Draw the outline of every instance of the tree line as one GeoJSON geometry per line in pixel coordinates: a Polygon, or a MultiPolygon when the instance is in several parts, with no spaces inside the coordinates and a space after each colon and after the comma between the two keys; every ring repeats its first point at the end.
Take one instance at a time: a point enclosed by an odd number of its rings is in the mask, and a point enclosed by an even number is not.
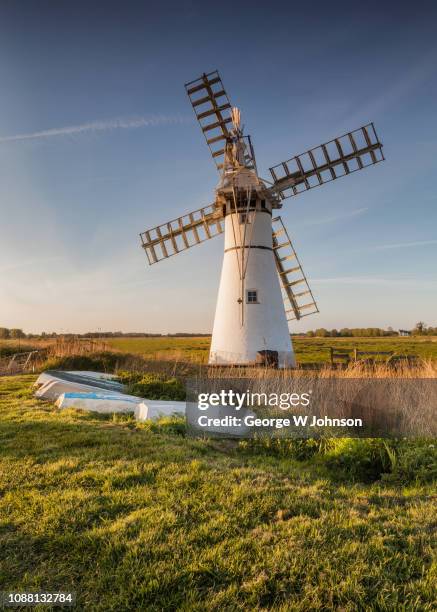
{"type": "Polygon", "coordinates": [[[420,321],[416,325],[412,332],[413,335],[422,335],[437,336],[437,327],[429,326],[425,323],[420,321]]]}
{"type": "Polygon", "coordinates": [[[404,335],[408,335],[409,334],[413,336],[422,335],[437,336],[437,327],[428,326],[423,322],[418,322],[412,330],[394,330],[391,326],[385,329],[375,327],[367,328],[349,328],[333,329],[329,330],[325,328],[320,328],[306,332],[306,337],[386,337],[404,335]]]}
{"type": "Polygon", "coordinates": [[[306,332],[306,337],[372,337],[393,336],[397,336],[398,332],[391,329],[386,330],[379,328],[351,328],[333,329],[329,330],[325,328],[320,328],[306,332]]]}
{"type": "Polygon", "coordinates": [[[127,338],[134,337],[208,337],[212,334],[198,333],[190,333],[184,332],[164,334],[158,333],[134,332],[125,333],[120,331],[100,331],[88,332],[81,334],[48,332],[43,331],[41,334],[27,333],[27,334],[21,329],[15,328],[11,329],[4,327],[0,327],[0,339],[18,339],[25,338],[29,339],[36,338],[55,338],[59,337],[66,338],[91,338],[95,339],[102,338],[108,338],[123,337],[127,338]]]}
{"type": "Polygon", "coordinates": [[[9,329],[4,327],[0,327],[0,339],[19,339],[28,337],[25,334],[22,329],[15,328],[9,329]]]}
{"type": "MultiPolygon", "coordinates": [[[[21,328],[12,328],[0,327],[0,339],[11,339],[54,338],[58,337],[69,338],[107,338],[124,337],[126,338],[135,337],[208,337],[212,334],[198,333],[188,333],[184,332],[169,334],[139,332],[101,331],[88,332],[81,334],[46,332],[39,334],[25,333],[21,328]]],[[[383,337],[398,336],[400,331],[394,330],[391,326],[386,329],[374,327],[367,328],[350,328],[332,329],[320,328],[306,332],[306,337],[383,337]]],[[[412,330],[407,330],[407,334],[415,336],[437,336],[437,327],[429,326],[420,320],[412,330]]]]}

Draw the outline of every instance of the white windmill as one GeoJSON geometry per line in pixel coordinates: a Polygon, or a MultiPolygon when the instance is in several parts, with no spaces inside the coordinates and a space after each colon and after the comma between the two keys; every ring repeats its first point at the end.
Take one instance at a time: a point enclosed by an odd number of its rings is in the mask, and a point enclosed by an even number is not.
{"type": "Polygon", "coordinates": [[[139,234],[151,265],[224,232],[224,256],[209,359],[209,364],[226,365],[265,364],[291,368],[296,364],[287,322],[319,311],[289,236],[280,217],[273,217],[273,211],[281,208],[283,199],[383,160],[382,145],[379,141],[372,123],[292,158],[270,169],[272,181],[263,180],[258,175],[251,137],[243,135],[239,108],[232,107],[217,70],[186,84],[186,89],[220,175],[214,203],[139,234]]]}

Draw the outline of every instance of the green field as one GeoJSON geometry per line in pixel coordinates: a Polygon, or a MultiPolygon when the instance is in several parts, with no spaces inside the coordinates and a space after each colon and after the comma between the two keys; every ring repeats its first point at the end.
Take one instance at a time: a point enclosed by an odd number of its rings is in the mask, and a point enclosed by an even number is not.
{"type": "MultiPolygon", "coordinates": [[[[403,337],[359,338],[317,338],[293,337],[293,343],[299,364],[315,364],[326,363],[330,362],[330,347],[353,351],[354,347],[361,351],[391,351],[400,356],[416,356],[427,359],[437,359],[437,337],[427,336],[403,337]]],[[[210,337],[164,337],[134,337],[130,338],[122,337],[101,339],[111,349],[115,349],[123,352],[141,355],[148,359],[154,359],[174,361],[193,361],[207,363],[210,344],[210,337]]],[[[0,358],[19,351],[26,351],[47,346],[54,344],[54,340],[49,339],[44,341],[34,340],[24,340],[19,343],[15,340],[0,340],[0,358]]]]}
{"type": "Polygon", "coordinates": [[[228,442],[185,439],[182,424],[169,421],[145,426],[136,424],[128,417],[103,417],[72,410],[56,411],[52,405],[32,399],[30,388],[33,376],[0,378],[0,582],[2,590],[73,590],[78,596],[77,610],[196,610],[302,610],[436,610],[437,565],[435,559],[436,487],[414,484],[404,487],[381,481],[371,484],[334,481],[334,475],[315,462],[248,453],[228,442]]]}
{"type": "Polygon", "coordinates": [[[112,348],[126,352],[140,354],[148,358],[175,359],[193,359],[203,361],[207,360],[210,344],[210,337],[152,337],[148,338],[142,337],[126,338],[115,338],[105,339],[105,342],[112,348]]]}
{"type": "MultiPolygon", "coordinates": [[[[328,362],[330,358],[330,347],[352,350],[356,348],[361,351],[392,351],[399,355],[406,355],[437,359],[437,337],[423,337],[410,338],[391,337],[373,338],[293,338],[298,363],[315,363],[328,362]]],[[[109,346],[126,352],[137,353],[149,358],[172,359],[197,359],[205,362],[208,357],[210,338],[206,337],[180,338],[170,337],[140,338],[116,338],[107,340],[109,346]]]]}

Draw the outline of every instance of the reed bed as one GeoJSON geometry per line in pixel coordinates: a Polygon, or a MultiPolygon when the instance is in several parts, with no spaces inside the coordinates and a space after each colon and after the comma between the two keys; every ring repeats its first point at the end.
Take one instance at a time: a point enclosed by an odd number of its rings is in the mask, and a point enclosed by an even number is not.
{"type": "Polygon", "coordinates": [[[387,363],[352,362],[343,368],[334,367],[328,364],[319,369],[296,368],[292,369],[280,369],[233,366],[229,367],[217,367],[205,366],[209,378],[251,378],[255,380],[273,380],[280,381],[298,378],[376,378],[380,379],[391,378],[413,379],[418,378],[437,378],[437,360],[429,359],[419,359],[412,363],[406,359],[398,361],[394,366],[387,363]]]}

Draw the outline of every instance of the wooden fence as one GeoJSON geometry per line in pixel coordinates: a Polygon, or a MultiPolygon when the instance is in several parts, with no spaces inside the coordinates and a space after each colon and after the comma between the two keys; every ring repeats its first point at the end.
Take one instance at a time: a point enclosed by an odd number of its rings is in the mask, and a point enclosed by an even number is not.
{"type": "Polygon", "coordinates": [[[330,347],[330,361],[332,366],[346,367],[350,363],[364,362],[370,364],[377,362],[383,362],[390,366],[395,366],[401,361],[410,363],[414,363],[418,359],[417,356],[410,356],[398,355],[391,351],[376,351],[352,349],[345,349],[330,347]]]}
{"type": "Polygon", "coordinates": [[[44,361],[47,357],[47,349],[41,349],[26,352],[16,353],[0,359],[0,375],[11,375],[15,374],[35,371],[38,365],[44,361]]]}

